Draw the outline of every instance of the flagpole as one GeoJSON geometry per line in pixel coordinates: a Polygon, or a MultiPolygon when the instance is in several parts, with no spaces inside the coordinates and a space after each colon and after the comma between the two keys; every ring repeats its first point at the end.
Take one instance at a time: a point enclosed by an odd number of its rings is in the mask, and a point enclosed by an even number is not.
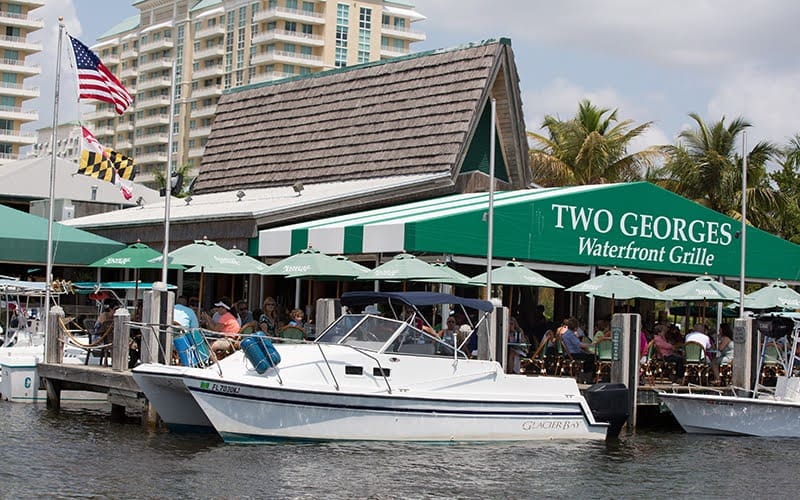
{"type": "Polygon", "coordinates": [[[495,188],[495,127],[496,99],[492,97],[491,102],[490,138],[489,179],[488,218],[487,255],[487,300],[491,299],[492,295],[492,271],[493,249],[494,190],[495,188]]]}
{"type": "Polygon", "coordinates": [[[741,238],[740,261],[740,272],[739,295],[740,304],[739,309],[739,317],[744,319],[744,300],[745,290],[746,268],[746,200],[747,178],[747,163],[746,140],[746,132],[742,131],[742,188],[741,211],[741,238]]]}
{"type": "Polygon", "coordinates": [[[57,130],[60,93],[60,82],[61,60],[62,42],[64,26],[63,21],[63,16],[58,17],[59,26],[55,82],[53,119],[51,143],[51,157],[49,203],[46,268],[46,277],[44,315],[44,324],[45,342],[47,345],[49,333],[49,319],[52,279],[53,255],[53,230],[55,186],[57,130]]]}
{"type": "Polygon", "coordinates": [[[171,197],[171,170],[173,143],[174,112],[176,79],[176,63],[173,58],[172,68],[169,107],[168,143],[167,160],[165,172],[165,185],[164,236],[164,240],[162,264],[162,281],[166,287],[168,280],[168,262],[170,227],[169,229],[171,197]]]}

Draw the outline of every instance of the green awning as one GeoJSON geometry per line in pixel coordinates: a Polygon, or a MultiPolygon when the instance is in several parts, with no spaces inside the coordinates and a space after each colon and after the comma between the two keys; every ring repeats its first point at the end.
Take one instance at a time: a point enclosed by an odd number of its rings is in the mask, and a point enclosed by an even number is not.
{"type": "MultiPolygon", "coordinates": [[[[493,254],[495,258],[577,265],[630,268],[643,270],[737,277],[740,269],[740,222],[730,218],[647,182],[628,183],[524,190],[495,193],[493,254]]],[[[481,257],[486,256],[488,193],[472,193],[444,197],[259,231],[259,256],[289,255],[309,246],[330,254],[388,253],[397,252],[450,254],[481,257]]],[[[800,279],[800,246],[748,226],[746,276],[753,279],[781,279],[791,281],[800,279]]]]}
{"type": "MultiPolygon", "coordinates": [[[[0,205],[0,217],[2,221],[0,228],[0,262],[28,264],[45,264],[47,260],[47,243],[48,223],[47,219],[0,205]]],[[[124,244],[72,227],[53,223],[53,263],[57,265],[86,265],[125,247],[124,244]]]]}

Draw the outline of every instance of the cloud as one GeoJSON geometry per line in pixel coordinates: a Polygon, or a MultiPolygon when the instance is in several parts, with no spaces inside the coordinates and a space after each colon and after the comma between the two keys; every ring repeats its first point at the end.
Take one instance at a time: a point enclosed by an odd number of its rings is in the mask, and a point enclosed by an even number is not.
{"type": "Polygon", "coordinates": [[[708,116],[703,117],[706,122],[717,121],[724,115],[727,123],[740,116],[753,125],[748,131],[747,142],[751,145],[763,140],[770,141],[780,145],[786,144],[788,137],[800,132],[795,110],[800,109],[800,72],[793,72],[782,74],[766,74],[754,69],[746,69],[739,73],[731,76],[723,80],[708,103],[708,116]]]}
{"type": "MultiPolygon", "coordinates": [[[[662,103],[664,97],[657,93],[646,94],[641,101],[623,97],[616,89],[610,88],[587,89],[576,83],[563,78],[556,78],[544,87],[527,90],[522,93],[523,109],[527,130],[538,133],[542,133],[541,125],[546,115],[554,116],[562,120],[568,120],[574,116],[581,100],[588,99],[596,106],[609,109],[618,109],[618,120],[632,120],[634,127],[651,120],[653,111],[649,102],[662,103]]],[[[632,142],[631,151],[637,151],[653,145],[661,145],[671,143],[666,133],[654,123],[646,132],[632,142]]]]}
{"type": "Polygon", "coordinates": [[[689,69],[709,76],[742,62],[759,61],[778,66],[788,64],[796,59],[794,52],[799,40],[794,22],[800,15],[800,3],[793,0],[776,0],[736,4],[734,9],[727,0],[675,0],[664,2],[632,0],[575,0],[567,2],[532,2],[528,0],[505,0],[488,4],[483,0],[415,0],[415,6],[429,19],[416,25],[434,38],[439,31],[450,34],[463,33],[466,41],[513,35],[512,39],[547,46],[555,50],[572,49],[615,57],[630,57],[668,67],[689,69]]]}
{"type": "MultiPolygon", "coordinates": [[[[28,102],[27,107],[33,105],[39,112],[39,120],[25,125],[26,129],[32,130],[52,126],[55,92],[55,64],[58,54],[59,23],[57,17],[62,16],[66,31],[77,37],[81,37],[82,31],[73,0],[64,0],[57,2],[48,2],[30,14],[35,18],[43,18],[44,28],[35,32],[30,35],[31,40],[43,42],[43,51],[29,57],[30,63],[39,65],[43,70],[40,75],[26,79],[25,86],[30,87],[39,87],[41,97],[28,102]]],[[[62,41],[61,76],[59,103],[59,122],[73,121],[79,118],[75,77],[70,67],[69,43],[65,33],[62,41]]]]}

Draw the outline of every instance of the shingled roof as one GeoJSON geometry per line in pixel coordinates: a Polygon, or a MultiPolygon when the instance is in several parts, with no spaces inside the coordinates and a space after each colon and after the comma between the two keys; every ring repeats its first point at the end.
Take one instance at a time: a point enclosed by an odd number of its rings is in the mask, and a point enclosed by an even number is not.
{"type": "Polygon", "coordinates": [[[497,103],[497,139],[498,177],[507,180],[513,188],[525,187],[529,181],[526,140],[519,93],[518,78],[509,40],[499,39],[451,49],[425,52],[390,60],[333,70],[274,83],[246,87],[226,93],[218,102],[216,118],[206,146],[195,191],[199,193],[287,185],[300,181],[310,183],[411,174],[451,173],[454,183],[460,173],[487,169],[489,102],[493,96],[497,103]],[[480,136],[475,144],[476,131],[485,130],[486,139],[480,136]]]}

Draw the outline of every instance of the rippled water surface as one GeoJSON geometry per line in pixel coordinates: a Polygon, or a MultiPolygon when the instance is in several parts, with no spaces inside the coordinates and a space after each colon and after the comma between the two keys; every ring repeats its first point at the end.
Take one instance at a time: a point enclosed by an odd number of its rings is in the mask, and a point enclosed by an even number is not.
{"type": "Polygon", "coordinates": [[[3,442],[0,446],[0,491],[3,498],[60,497],[103,498],[420,498],[443,497],[476,498],[743,498],[797,498],[796,478],[800,453],[800,440],[691,436],[675,431],[641,431],[614,444],[599,442],[575,443],[556,442],[504,444],[436,445],[397,443],[285,443],[266,445],[226,445],[213,435],[183,435],[144,430],[135,420],[125,423],[111,423],[107,410],[63,409],[57,413],[42,406],[1,402],[0,409],[3,442]]]}

